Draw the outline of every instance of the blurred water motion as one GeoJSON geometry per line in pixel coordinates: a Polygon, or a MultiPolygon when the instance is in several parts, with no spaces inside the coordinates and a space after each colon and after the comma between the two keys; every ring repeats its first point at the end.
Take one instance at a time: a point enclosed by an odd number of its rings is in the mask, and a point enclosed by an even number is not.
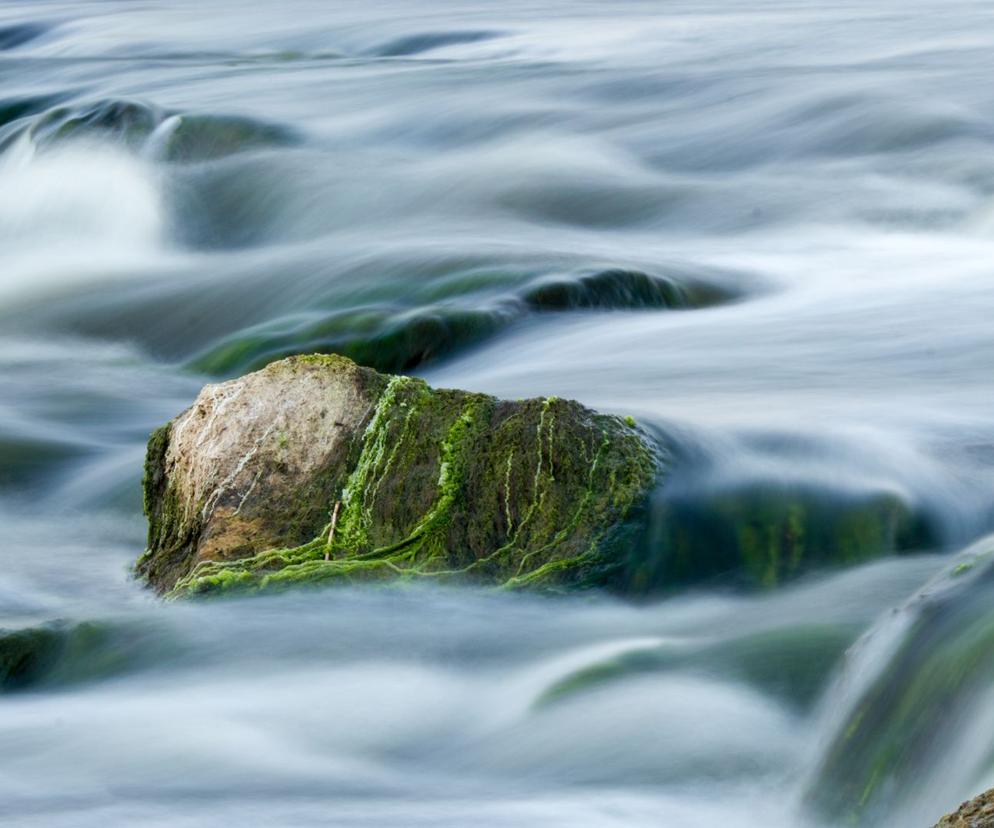
{"type": "MultiPolygon", "coordinates": [[[[875,828],[922,827],[994,778],[976,727],[952,722],[941,741],[909,741],[921,756],[873,769],[899,725],[880,710],[846,778],[831,759],[860,695],[844,677],[882,688],[907,665],[918,638],[886,619],[950,561],[947,554],[994,529],[994,395],[991,391],[994,235],[994,26],[983,2],[664,3],[277,2],[5,2],[0,17],[0,628],[30,629],[36,661],[0,703],[0,815],[9,825],[682,826],[789,828],[858,819],[875,828]],[[556,601],[464,591],[343,591],[209,605],[159,605],[129,578],[144,541],[138,481],[147,433],[191,403],[202,383],[314,347],[345,352],[392,370],[414,370],[434,383],[519,397],[553,393],[636,418],[673,439],[678,462],[661,504],[696,522],[722,504],[730,521],[760,493],[817,504],[893,498],[928,524],[906,556],[813,575],[779,591],[733,592],[725,582],[638,606],[591,598],[556,601]]],[[[698,555],[720,559],[723,530],[693,524],[698,555]]],[[[964,699],[983,723],[994,708],[975,688],[964,699]]],[[[940,692],[921,674],[923,714],[940,692]]]]}

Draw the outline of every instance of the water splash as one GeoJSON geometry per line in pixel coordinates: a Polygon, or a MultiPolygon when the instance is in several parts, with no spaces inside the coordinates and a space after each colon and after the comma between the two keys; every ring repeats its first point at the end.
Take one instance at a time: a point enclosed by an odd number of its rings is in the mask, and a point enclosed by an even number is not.
{"type": "Polygon", "coordinates": [[[149,260],[164,248],[168,223],[155,172],[143,162],[115,148],[93,144],[80,144],[42,152],[23,139],[0,157],[0,240],[5,252],[5,264],[0,280],[0,295],[9,300],[37,294],[41,290],[105,277],[113,273],[123,277],[136,262],[149,260]]]}

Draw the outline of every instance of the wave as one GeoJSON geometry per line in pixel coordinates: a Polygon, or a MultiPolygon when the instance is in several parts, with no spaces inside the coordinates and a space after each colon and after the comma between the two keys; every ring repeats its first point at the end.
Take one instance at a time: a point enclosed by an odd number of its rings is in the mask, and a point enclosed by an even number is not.
{"type": "Polygon", "coordinates": [[[991,599],[994,592],[994,542],[989,536],[971,546],[947,564],[943,571],[893,612],[885,614],[851,651],[826,699],[824,734],[808,789],[807,802],[825,818],[854,825],[901,826],[913,823],[915,815],[925,813],[936,819],[957,802],[989,785],[994,778],[989,732],[994,716],[990,687],[994,671],[994,616],[991,599]]]}
{"type": "Polygon", "coordinates": [[[501,32],[482,30],[446,30],[444,31],[428,31],[405,35],[391,39],[368,50],[367,54],[379,57],[410,57],[430,52],[449,46],[475,43],[500,37],[501,32]]]}
{"type": "Polygon", "coordinates": [[[42,37],[47,34],[55,27],[51,24],[42,22],[27,22],[3,26],[0,26],[0,51],[12,50],[42,37]]]}

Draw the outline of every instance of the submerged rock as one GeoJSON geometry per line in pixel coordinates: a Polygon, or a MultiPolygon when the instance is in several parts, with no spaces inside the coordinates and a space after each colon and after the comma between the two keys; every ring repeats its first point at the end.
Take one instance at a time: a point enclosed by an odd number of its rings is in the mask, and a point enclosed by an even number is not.
{"type": "Polygon", "coordinates": [[[544,691],[534,704],[539,708],[570,700],[576,695],[641,676],[680,670],[711,678],[718,677],[743,683],[772,696],[799,712],[806,712],[814,705],[832,669],[858,632],[850,625],[808,625],[787,629],[776,629],[753,632],[690,648],[681,642],[669,642],[659,645],[639,646],[578,670],[558,680],[544,691]]]}
{"type": "Polygon", "coordinates": [[[373,305],[330,312],[322,319],[279,320],[236,334],[195,357],[189,365],[196,370],[215,375],[256,370],[273,361],[301,353],[331,353],[343,355],[367,367],[386,372],[409,371],[460,352],[487,341],[510,326],[544,313],[578,311],[692,310],[735,300],[735,292],[704,280],[699,274],[678,272],[674,277],[653,275],[636,270],[613,269],[546,274],[514,287],[513,282],[497,296],[469,292],[438,302],[428,302],[414,307],[373,305]]]}
{"type": "Polygon", "coordinates": [[[818,487],[779,486],[758,482],[716,492],[698,491],[660,499],[654,510],[651,534],[652,555],[645,557],[649,580],[677,585],[713,578],[769,588],[818,568],[851,566],[890,554],[902,554],[937,547],[939,534],[926,512],[887,491],[852,497],[818,487]]]}
{"type": "Polygon", "coordinates": [[[581,274],[577,277],[562,277],[543,280],[525,290],[523,297],[525,302],[535,310],[603,309],[684,308],[704,306],[722,301],[729,297],[720,291],[699,286],[685,286],[666,278],[631,270],[610,269],[604,271],[581,274]]]}
{"type": "Polygon", "coordinates": [[[557,589],[624,584],[642,522],[637,517],[663,467],[659,451],[634,422],[595,413],[577,403],[553,397],[511,402],[476,393],[433,389],[417,378],[381,375],[336,355],[284,359],[244,378],[206,387],[192,407],[151,436],[144,480],[149,545],[136,569],[156,590],[174,595],[282,587],[296,584],[359,579],[430,579],[518,587],[557,589]]]}
{"type": "Polygon", "coordinates": [[[321,320],[280,328],[271,326],[253,333],[240,332],[193,360],[190,367],[208,374],[221,375],[234,371],[257,370],[274,361],[302,353],[336,353],[381,372],[399,372],[408,371],[484,341],[511,323],[521,313],[514,303],[487,309],[470,309],[427,307],[411,310],[364,308],[336,312],[321,320]]]}
{"type": "Polygon", "coordinates": [[[141,625],[127,625],[90,621],[72,624],[60,620],[45,624],[14,630],[0,629],[0,693],[44,687],[55,687],[106,678],[130,670],[153,666],[163,655],[162,646],[152,647],[153,633],[141,625]]]}
{"type": "Polygon", "coordinates": [[[946,815],[933,828],[994,828],[994,789],[991,789],[962,804],[956,812],[946,815]]]}
{"type": "Polygon", "coordinates": [[[65,642],[67,631],[60,625],[53,625],[17,630],[0,630],[0,692],[28,686],[53,668],[58,659],[65,642]]]}

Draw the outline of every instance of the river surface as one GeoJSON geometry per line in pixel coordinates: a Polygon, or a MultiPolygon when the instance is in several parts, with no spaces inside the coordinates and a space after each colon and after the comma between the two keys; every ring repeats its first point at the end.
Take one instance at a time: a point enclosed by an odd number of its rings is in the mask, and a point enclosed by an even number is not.
{"type": "MultiPolygon", "coordinates": [[[[841,776],[831,749],[858,711],[859,687],[884,679],[905,627],[889,619],[964,547],[994,529],[994,8],[979,0],[695,2],[409,2],[4,0],[0,15],[0,628],[84,624],[79,652],[44,682],[0,697],[0,821],[9,826],[492,826],[802,828],[860,823],[875,828],[921,828],[994,781],[993,701],[983,685],[961,698],[955,682],[941,703],[975,713],[913,741],[899,760],[872,743],[897,729],[883,704],[841,776]],[[558,394],[653,425],[684,447],[670,483],[686,501],[751,487],[832,500],[892,496],[927,519],[929,541],[907,554],[809,572],[779,589],[744,590],[711,581],[638,604],[607,597],[548,599],[459,589],[343,590],[196,604],[162,604],[129,574],[145,540],[139,484],[147,434],[191,403],[201,386],[298,350],[346,348],[371,335],[374,360],[390,356],[376,336],[427,318],[426,336],[384,365],[442,384],[510,397],[558,394]],[[683,311],[641,306],[522,312],[525,286],[612,269],[655,274],[725,298],[683,311]],[[861,755],[891,757],[866,771],[861,755]]],[[[931,695],[907,702],[927,716],[938,706],[931,695]]]]}

